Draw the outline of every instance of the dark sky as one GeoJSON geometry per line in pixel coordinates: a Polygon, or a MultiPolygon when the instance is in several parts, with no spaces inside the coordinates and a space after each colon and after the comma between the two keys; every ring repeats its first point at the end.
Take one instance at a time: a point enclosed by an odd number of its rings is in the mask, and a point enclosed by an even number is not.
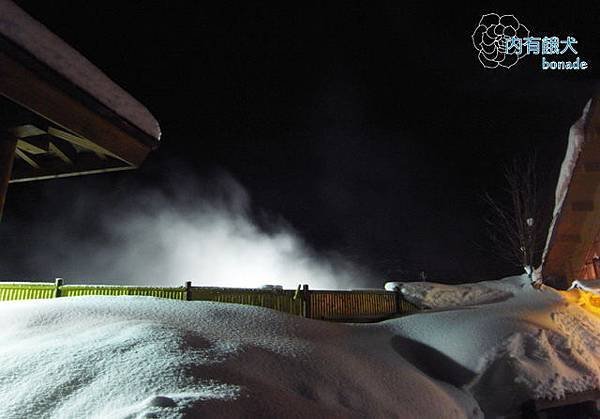
{"type": "MultiPolygon", "coordinates": [[[[163,127],[162,145],[137,172],[97,177],[93,180],[51,181],[66,192],[50,197],[43,183],[18,185],[12,188],[5,217],[11,228],[33,228],[52,214],[36,204],[41,201],[68,214],[75,200],[68,199],[68,190],[77,183],[100,187],[134,176],[136,182],[157,183],[182,165],[201,176],[219,169],[228,171],[248,189],[256,207],[286,219],[316,250],[335,250],[389,277],[425,269],[431,278],[445,281],[489,279],[516,271],[485,248],[483,191],[498,194],[502,185],[502,166],[515,155],[536,150],[550,203],[569,128],[593,92],[600,69],[600,13],[584,4],[509,6],[505,1],[489,7],[442,6],[437,2],[322,2],[307,4],[241,2],[234,6],[219,2],[146,1],[76,2],[55,0],[17,2],[27,11],[78,50],[151,110],[163,127]],[[477,59],[470,37],[483,12],[514,13],[531,31],[541,35],[576,36],[579,56],[591,63],[591,70],[576,72],[542,71],[539,57],[528,57],[510,69],[484,69],[477,59]]],[[[33,236],[23,235],[16,244],[25,248],[33,236]]]]}

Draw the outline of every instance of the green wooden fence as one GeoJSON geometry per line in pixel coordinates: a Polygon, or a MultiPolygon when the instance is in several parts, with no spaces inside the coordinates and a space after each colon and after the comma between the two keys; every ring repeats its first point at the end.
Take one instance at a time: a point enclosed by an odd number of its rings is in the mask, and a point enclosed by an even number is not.
{"type": "Polygon", "coordinates": [[[60,297],[87,296],[121,296],[125,295],[130,296],[147,296],[171,299],[186,300],[186,288],[182,287],[174,288],[156,287],[111,286],[99,286],[65,285],[60,287],[60,297]]]}
{"type": "Polygon", "coordinates": [[[39,299],[51,298],[55,297],[57,286],[52,283],[0,283],[0,301],[10,300],[39,299]]]}
{"type": "Polygon", "coordinates": [[[189,281],[181,287],[100,286],[96,285],[64,285],[62,279],[57,279],[55,283],[12,283],[0,282],[0,301],[85,296],[146,296],[180,300],[211,301],[259,306],[309,318],[334,321],[363,321],[376,320],[401,315],[409,314],[419,311],[417,307],[405,300],[399,292],[372,290],[353,290],[343,291],[309,290],[307,284],[297,290],[202,287],[193,287],[189,281]]]}

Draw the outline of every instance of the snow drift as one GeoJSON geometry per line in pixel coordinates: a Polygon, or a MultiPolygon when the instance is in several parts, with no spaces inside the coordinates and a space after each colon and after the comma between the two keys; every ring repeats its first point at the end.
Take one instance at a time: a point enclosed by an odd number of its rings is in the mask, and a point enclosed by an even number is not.
{"type": "Polygon", "coordinates": [[[80,417],[116,418],[137,417],[283,417],[414,417],[428,411],[438,417],[466,417],[478,411],[476,403],[464,392],[428,377],[399,356],[390,343],[390,335],[376,328],[363,328],[309,320],[255,307],[205,302],[183,302],[143,297],[75,297],[51,300],[0,303],[0,404],[3,416],[14,418],[45,416],[61,418],[80,417]]]}
{"type": "Polygon", "coordinates": [[[391,291],[399,290],[406,299],[419,307],[429,309],[439,309],[463,306],[482,304],[506,299],[512,296],[512,292],[491,288],[482,284],[471,284],[449,285],[427,282],[387,282],[385,288],[391,291]]]}
{"type": "MultiPolygon", "coordinates": [[[[559,399],[570,393],[600,388],[600,340],[593,331],[600,330],[600,318],[578,305],[580,299],[544,286],[541,291],[534,289],[526,276],[469,285],[470,289],[489,289],[495,292],[465,292],[465,301],[458,301],[453,310],[434,311],[387,322],[387,326],[396,334],[418,344],[413,344],[431,354],[418,362],[435,366],[429,375],[440,378],[466,390],[475,397],[486,416],[515,414],[526,400],[537,398],[559,399]],[[457,309],[458,306],[473,302],[473,295],[504,296],[494,303],[457,309]]],[[[437,288],[442,301],[447,302],[447,288],[456,288],[455,297],[465,285],[450,287],[442,285],[435,286],[425,283],[421,293],[413,292],[413,297],[420,295],[422,300],[415,302],[426,306],[437,288]]],[[[420,288],[416,282],[413,287],[420,288]]]]}
{"type": "Polygon", "coordinates": [[[455,306],[368,325],[346,325],[309,320],[255,307],[205,302],[184,302],[142,297],[77,297],[37,301],[5,302],[0,305],[0,404],[6,417],[27,417],[43,415],[49,417],[238,417],[443,417],[491,417],[518,413],[522,403],[531,398],[560,398],[569,393],[599,388],[600,318],[578,305],[578,290],[562,293],[547,288],[537,291],[524,276],[472,285],[464,292],[465,286],[454,287],[415,282],[414,299],[430,300],[437,289],[447,305],[454,300],[455,306]],[[494,296],[485,303],[473,295],[494,296]]]}

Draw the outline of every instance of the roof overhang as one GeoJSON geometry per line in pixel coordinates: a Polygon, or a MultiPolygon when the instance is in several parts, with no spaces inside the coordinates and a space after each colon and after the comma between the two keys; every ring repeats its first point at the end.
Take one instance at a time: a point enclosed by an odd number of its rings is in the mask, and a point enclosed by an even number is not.
{"type": "Polygon", "coordinates": [[[53,80],[42,70],[34,70],[6,53],[4,48],[0,53],[0,94],[9,101],[3,101],[1,127],[17,139],[17,161],[10,182],[43,179],[50,177],[81,174],[90,171],[114,170],[117,166],[124,169],[138,167],[158,143],[117,117],[104,107],[71,85],[69,89],[58,79],[53,80]]]}
{"type": "Polygon", "coordinates": [[[136,168],[144,161],[150,151],[159,146],[160,130],[156,121],[146,108],[113,82],[91,63],[10,1],[0,0],[0,97],[0,130],[16,141],[15,159],[10,182],[17,182],[136,168]]]}

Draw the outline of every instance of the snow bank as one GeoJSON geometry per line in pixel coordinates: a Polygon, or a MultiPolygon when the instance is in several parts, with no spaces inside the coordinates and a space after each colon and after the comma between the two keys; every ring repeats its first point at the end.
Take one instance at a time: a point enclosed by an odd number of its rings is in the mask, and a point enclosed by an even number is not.
{"type": "Polygon", "coordinates": [[[600,330],[600,318],[576,304],[569,302],[573,297],[546,287],[541,290],[534,289],[525,275],[498,281],[490,281],[478,284],[512,297],[497,303],[443,311],[434,311],[383,323],[395,334],[411,344],[420,354],[416,365],[426,365],[429,376],[442,379],[468,391],[475,397],[486,416],[517,414],[523,402],[533,398],[559,399],[569,393],[600,388],[600,339],[594,331],[600,330]]]}
{"type": "Polygon", "coordinates": [[[504,300],[512,296],[511,292],[491,288],[480,283],[455,285],[446,285],[437,283],[423,282],[409,282],[405,283],[395,282],[390,282],[386,283],[386,290],[399,290],[406,299],[412,303],[422,308],[435,309],[439,309],[463,306],[482,304],[504,300]]]}
{"type": "Polygon", "coordinates": [[[61,418],[80,417],[285,417],[448,417],[482,417],[476,403],[466,392],[427,376],[402,358],[390,343],[391,336],[383,329],[358,327],[309,320],[255,307],[204,302],[184,302],[142,297],[74,297],[50,300],[0,303],[0,404],[4,416],[17,418],[45,416],[61,418]]]}
{"type": "Polygon", "coordinates": [[[41,24],[32,18],[10,0],[0,0],[0,33],[26,50],[38,59],[80,88],[86,91],[116,113],[156,139],[160,139],[160,129],[157,121],[146,108],[111,80],[89,61],[41,24]]]}
{"type": "Polygon", "coordinates": [[[600,318],[579,305],[582,291],[559,292],[549,288],[533,289],[526,275],[466,286],[444,286],[428,283],[413,283],[413,294],[424,296],[421,301],[432,301],[437,294],[448,309],[439,309],[368,325],[344,325],[304,319],[256,307],[204,302],[184,302],[142,297],[77,297],[49,300],[0,303],[0,405],[7,417],[34,417],[43,413],[49,417],[240,417],[394,417],[411,418],[434,417],[491,417],[518,414],[522,403],[532,398],[560,398],[570,393],[600,388],[600,318]]]}

